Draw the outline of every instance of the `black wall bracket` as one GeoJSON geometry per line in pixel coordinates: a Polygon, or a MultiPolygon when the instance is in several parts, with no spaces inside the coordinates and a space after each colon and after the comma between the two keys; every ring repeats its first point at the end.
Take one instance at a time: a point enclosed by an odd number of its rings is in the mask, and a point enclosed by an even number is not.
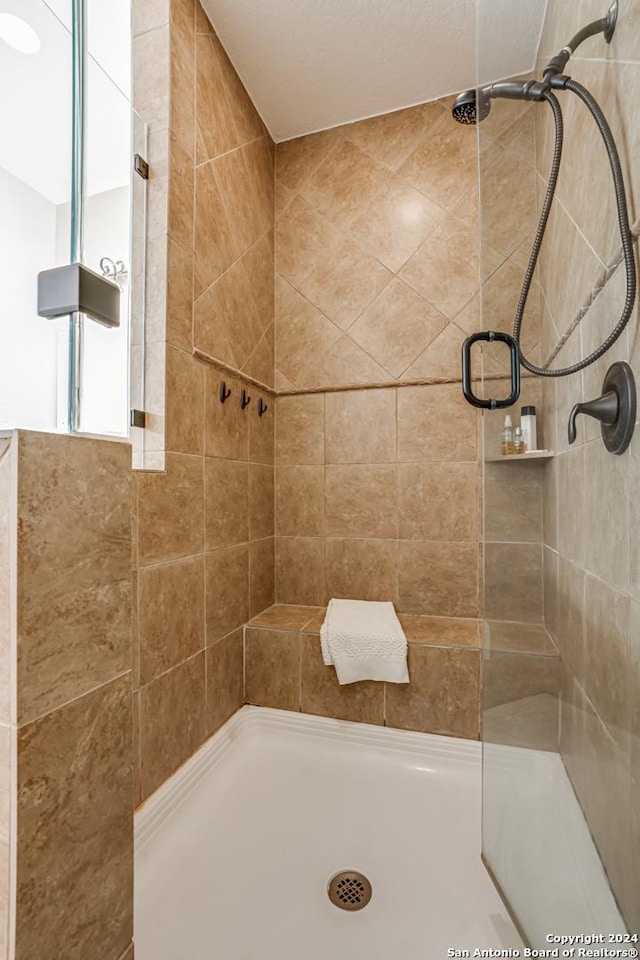
{"type": "Polygon", "coordinates": [[[606,373],[603,383],[601,396],[591,401],[576,404],[571,411],[568,426],[568,439],[570,444],[574,443],[577,437],[576,420],[578,415],[583,414],[600,421],[603,441],[607,450],[616,455],[622,455],[627,449],[633,436],[636,419],[636,390],[633,372],[628,363],[620,361],[613,364],[606,373]]]}

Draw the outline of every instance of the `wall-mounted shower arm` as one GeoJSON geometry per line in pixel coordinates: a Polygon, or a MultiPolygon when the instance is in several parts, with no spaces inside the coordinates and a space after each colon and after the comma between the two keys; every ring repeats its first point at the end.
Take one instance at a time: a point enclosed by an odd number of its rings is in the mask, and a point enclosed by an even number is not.
{"type": "Polygon", "coordinates": [[[588,24],[580,30],[574,36],[562,49],[556,56],[551,59],[543,71],[544,78],[548,79],[563,73],[570,58],[585,40],[602,33],[606,42],[610,43],[615,30],[618,13],[618,0],[613,0],[606,16],[588,24]]]}

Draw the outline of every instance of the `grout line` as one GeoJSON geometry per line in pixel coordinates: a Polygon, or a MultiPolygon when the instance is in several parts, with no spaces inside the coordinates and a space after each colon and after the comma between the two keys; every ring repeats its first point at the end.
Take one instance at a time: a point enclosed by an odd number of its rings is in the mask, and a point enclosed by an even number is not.
{"type": "Polygon", "coordinates": [[[20,733],[25,728],[74,704],[104,688],[118,680],[130,675],[133,683],[133,670],[130,668],[114,675],[107,680],[97,684],[89,689],[43,712],[32,717],[30,716],[26,719],[19,719],[14,723],[6,724],[20,733]]]}

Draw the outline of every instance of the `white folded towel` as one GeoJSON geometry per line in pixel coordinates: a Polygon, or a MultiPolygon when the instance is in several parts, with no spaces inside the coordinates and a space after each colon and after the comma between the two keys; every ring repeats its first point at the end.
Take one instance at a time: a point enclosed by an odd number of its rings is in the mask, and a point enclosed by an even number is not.
{"type": "Polygon", "coordinates": [[[409,683],[407,663],[407,640],[392,603],[349,600],[331,599],[320,634],[324,665],[334,665],[339,683],[346,684],[364,680],[374,680],[398,683],[409,683]]]}

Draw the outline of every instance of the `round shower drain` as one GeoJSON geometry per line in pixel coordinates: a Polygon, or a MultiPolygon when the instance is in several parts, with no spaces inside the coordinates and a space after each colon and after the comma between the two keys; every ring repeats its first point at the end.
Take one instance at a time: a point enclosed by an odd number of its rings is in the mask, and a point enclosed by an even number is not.
{"type": "Polygon", "coordinates": [[[334,905],[344,910],[355,911],[362,909],[370,902],[372,895],[372,887],[370,881],[360,872],[353,870],[347,870],[336,873],[330,880],[328,886],[328,897],[334,905]]]}

